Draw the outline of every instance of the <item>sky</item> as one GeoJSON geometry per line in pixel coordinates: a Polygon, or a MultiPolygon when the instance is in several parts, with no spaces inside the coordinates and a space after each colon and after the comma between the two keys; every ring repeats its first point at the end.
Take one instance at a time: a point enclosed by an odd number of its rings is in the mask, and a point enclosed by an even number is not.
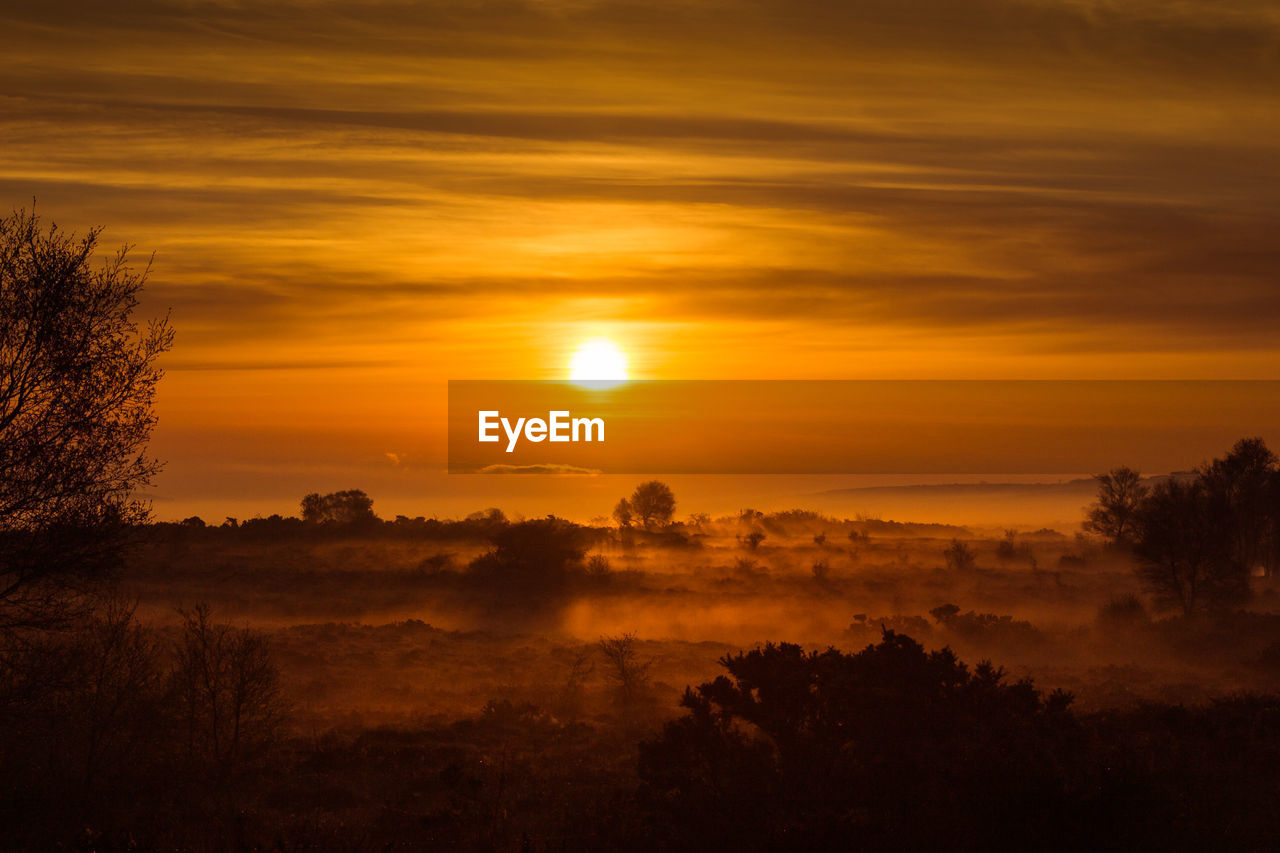
{"type": "MultiPolygon", "coordinates": [[[[178,338],[164,365],[153,451],[170,463],[153,491],[158,517],[293,512],[302,492],[364,486],[383,514],[450,514],[504,500],[536,513],[571,498],[606,513],[615,484],[540,481],[496,484],[443,475],[446,380],[560,378],[582,340],[608,337],[627,353],[633,376],[661,379],[850,378],[1280,378],[1280,9],[1274,2],[1175,0],[814,0],[590,2],[51,2],[0,7],[0,207],[30,206],[64,228],[104,227],[103,245],[133,244],[139,264],[155,253],[141,314],[170,313],[178,338]]],[[[737,487],[705,486],[727,505],[744,498],[737,487]]]]}

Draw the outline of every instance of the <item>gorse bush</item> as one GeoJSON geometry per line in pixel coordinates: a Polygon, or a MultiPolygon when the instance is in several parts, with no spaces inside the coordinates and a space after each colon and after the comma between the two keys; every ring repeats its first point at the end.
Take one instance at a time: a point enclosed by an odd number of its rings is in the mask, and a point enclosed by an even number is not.
{"type": "Polygon", "coordinates": [[[1048,828],[1036,822],[1045,798],[1062,801],[1082,797],[1057,770],[1072,757],[1079,731],[1067,709],[1072,697],[1063,693],[1041,694],[1027,681],[1006,682],[1002,671],[984,662],[971,671],[948,650],[927,652],[911,638],[886,631],[881,642],[856,653],[808,651],[786,642],[721,659],[728,674],[686,692],[682,703],[689,714],[667,725],[659,738],[640,745],[640,773],[649,803],[682,833],[678,847],[832,849],[832,845],[953,849],[982,841],[1028,844],[1048,828]]]}

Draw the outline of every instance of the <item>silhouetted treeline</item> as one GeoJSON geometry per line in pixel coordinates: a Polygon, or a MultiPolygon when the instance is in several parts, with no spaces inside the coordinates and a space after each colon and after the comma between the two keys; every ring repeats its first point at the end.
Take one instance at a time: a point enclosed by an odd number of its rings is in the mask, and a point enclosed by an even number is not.
{"type": "Polygon", "coordinates": [[[1085,529],[1103,535],[1113,546],[1131,548],[1139,562],[1138,573],[1159,605],[1190,615],[1201,611],[1220,610],[1242,604],[1250,595],[1250,576],[1272,576],[1280,564],[1280,463],[1261,438],[1242,439],[1224,456],[1198,468],[1190,475],[1161,478],[1149,487],[1137,472],[1124,466],[1098,476],[1099,500],[1088,509],[1085,529]]]}
{"type": "Polygon", "coordinates": [[[192,517],[179,522],[156,522],[146,528],[147,535],[166,541],[215,541],[223,538],[246,541],[307,541],[347,539],[356,536],[368,538],[442,540],[466,540],[489,539],[511,523],[499,509],[470,514],[462,519],[445,519],[398,516],[394,519],[364,518],[351,522],[338,521],[316,522],[290,516],[273,515],[246,519],[228,518],[218,524],[209,524],[199,517],[192,517]]]}
{"type": "MultiPolygon", "coordinates": [[[[510,519],[498,508],[488,508],[457,519],[398,516],[383,520],[372,511],[373,501],[362,490],[348,490],[327,495],[312,494],[304,497],[303,517],[276,515],[243,519],[228,517],[217,523],[195,516],[176,522],[153,522],[144,528],[151,537],[169,541],[214,541],[226,538],[247,541],[314,541],[352,538],[446,540],[492,540],[510,525],[521,523],[510,519]]],[[[815,535],[845,538],[972,535],[966,528],[943,524],[903,522],[873,518],[839,519],[808,510],[794,509],[768,513],[747,508],[736,515],[711,519],[706,513],[695,513],[686,521],[662,521],[666,516],[652,515],[649,527],[633,524],[629,518],[616,529],[623,541],[673,547],[686,547],[714,527],[760,530],[765,536],[815,535]]],[[[668,495],[652,488],[647,493],[665,512],[668,495]]],[[[581,527],[598,531],[611,529],[602,518],[581,527]]]]}

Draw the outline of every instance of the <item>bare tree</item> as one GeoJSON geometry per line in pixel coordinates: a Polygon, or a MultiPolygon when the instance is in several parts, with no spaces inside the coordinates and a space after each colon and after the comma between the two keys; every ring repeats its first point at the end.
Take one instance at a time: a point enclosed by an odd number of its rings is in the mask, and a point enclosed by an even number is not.
{"type": "Polygon", "coordinates": [[[10,747],[18,746],[17,754],[6,755],[13,773],[25,761],[41,765],[39,772],[61,781],[67,791],[83,796],[118,783],[117,777],[145,769],[159,730],[163,729],[163,686],[161,645],[153,632],[134,621],[134,605],[113,597],[69,631],[27,633],[23,642],[0,655],[0,718],[10,747]]]}
{"type": "Polygon", "coordinates": [[[569,672],[555,702],[557,716],[567,720],[576,720],[582,715],[585,699],[585,683],[594,670],[594,665],[591,661],[591,646],[585,645],[574,650],[569,665],[569,672]]]}
{"type": "Polygon", "coordinates": [[[180,611],[183,621],[177,652],[177,663],[173,677],[191,761],[229,773],[276,739],[285,718],[285,704],[280,692],[278,672],[271,657],[266,637],[260,632],[212,622],[209,605],[202,604],[189,611],[180,611]]]}
{"type": "Polygon", "coordinates": [[[1094,478],[1099,483],[1098,500],[1088,508],[1084,529],[1105,537],[1111,544],[1126,545],[1132,542],[1135,517],[1148,491],[1139,473],[1127,467],[1118,467],[1105,474],[1097,474],[1094,478]]]}
{"type": "Polygon", "coordinates": [[[949,569],[960,571],[972,570],[976,564],[976,557],[968,544],[958,539],[953,538],[949,547],[943,550],[944,558],[949,569]]]}
{"type": "Polygon", "coordinates": [[[91,580],[109,574],[117,562],[123,529],[148,518],[148,506],[135,499],[135,490],[150,483],[160,466],[144,452],[156,419],[151,408],[160,373],[155,360],[172,345],[172,331],[163,319],[140,329],[131,317],[148,271],[129,267],[127,247],[95,264],[98,229],[80,237],[40,225],[38,218],[21,210],[0,220],[0,628],[40,627],[66,620],[91,580]]]}
{"type": "Polygon", "coordinates": [[[609,667],[608,674],[617,685],[619,698],[627,705],[645,693],[649,687],[650,671],[655,659],[641,660],[637,647],[637,640],[634,633],[625,633],[616,636],[601,637],[597,646],[605,657],[609,667]]]}

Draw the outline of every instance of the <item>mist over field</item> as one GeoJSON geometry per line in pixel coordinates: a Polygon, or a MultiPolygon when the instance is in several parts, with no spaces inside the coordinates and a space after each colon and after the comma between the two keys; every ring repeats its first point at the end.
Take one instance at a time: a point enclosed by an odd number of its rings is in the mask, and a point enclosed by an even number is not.
{"type": "MultiPolygon", "coordinates": [[[[145,619],[172,623],[178,606],[206,600],[223,619],[268,629],[299,671],[286,674],[305,686],[311,711],[329,722],[348,713],[384,720],[479,707],[497,690],[505,698],[545,705],[561,677],[565,658],[606,636],[632,632],[645,646],[672,707],[684,685],[712,675],[719,652],[784,639],[815,648],[860,649],[889,628],[907,633],[931,647],[951,646],[968,659],[991,658],[1050,687],[1068,687],[1087,706],[1128,705],[1147,699],[1194,699],[1272,682],[1256,664],[1268,634],[1238,638],[1207,666],[1179,654],[1178,633],[1145,603],[1133,556],[1073,528],[1009,528],[835,517],[808,509],[687,520],[656,532],[614,526],[574,526],[581,557],[539,573],[538,562],[495,576],[482,570],[496,532],[532,525],[478,512],[468,521],[398,519],[359,529],[320,527],[277,517],[202,528],[197,522],[157,525],[148,533],[126,587],[145,619]],[[930,611],[951,604],[961,608],[955,618],[940,618],[930,611]],[[1140,603],[1112,620],[1117,600],[1140,603]],[[964,548],[972,564],[955,565],[956,542],[964,548]],[[350,681],[352,662],[362,661],[358,683],[350,681]],[[327,639],[335,654],[321,653],[327,639]]],[[[940,486],[952,501],[991,491],[1002,502],[1045,487],[1089,500],[1097,485],[1091,479],[1058,487],[940,486]]],[[[1251,610],[1269,615],[1280,600],[1270,579],[1257,579],[1251,610]]],[[[607,695],[607,679],[599,672],[590,684],[598,700],[607,695]]],[[[909,487],[894,497],[900,502],[930,487],[909,487]]]]}

